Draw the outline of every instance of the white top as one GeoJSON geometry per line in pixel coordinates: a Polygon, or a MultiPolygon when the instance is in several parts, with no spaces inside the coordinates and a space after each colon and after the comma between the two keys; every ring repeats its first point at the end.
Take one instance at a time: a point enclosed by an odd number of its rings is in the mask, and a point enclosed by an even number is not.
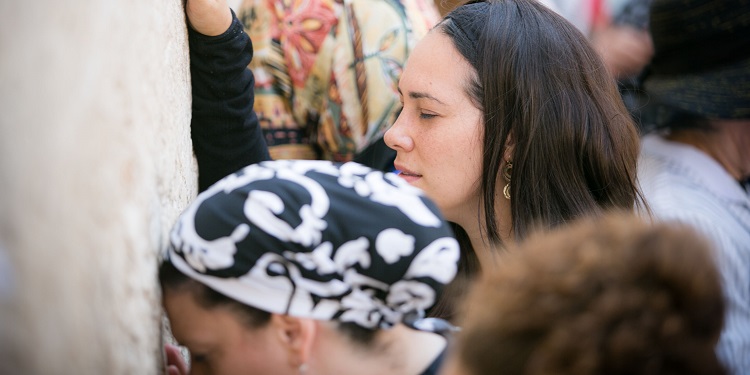
{"type": "Polygon", "coordinates": [[[750,195],[720,164],[703,152],[689,145],[669,141],[657,135],[648,135],[643,138],[639,167],[639,180],[647,201],[657,219],[679,221],[693,226],[708,237],[715,247],[717,264],[720,271],[725,294],[727,311],[724,329],[717,348],[718,355],[732,374],[750,375],[750,195]]]}

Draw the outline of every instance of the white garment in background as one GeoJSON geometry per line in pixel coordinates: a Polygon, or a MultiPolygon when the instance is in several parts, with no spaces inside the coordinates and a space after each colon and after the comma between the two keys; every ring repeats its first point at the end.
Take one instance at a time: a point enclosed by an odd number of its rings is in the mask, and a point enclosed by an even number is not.
{"type": "Polygon", "coordinates": [[[706,236],[713,243],[718,267],[721,274],[726,303],[725,325],[717,349],[717,354],[734,375],[750,375],[750,195],[720,164],[703,152],[691,146],[666,140],[656,135],[648,135],[643,138],[638,170],[640,183],[647,201],[657,219],[677,221],[693,226],[706,236]]]}

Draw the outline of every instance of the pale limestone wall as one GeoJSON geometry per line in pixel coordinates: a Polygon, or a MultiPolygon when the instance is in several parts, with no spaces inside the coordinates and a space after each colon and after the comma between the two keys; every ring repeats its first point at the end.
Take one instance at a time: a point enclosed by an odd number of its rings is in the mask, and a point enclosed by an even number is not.
{"type": "Polygon", "coordinates": [[[228,5],[233,9],[236,11],[240,5],[241,5],[243,0],[227,0],[228,5]]]}
{"type": "Polygon", "coordinates": [[[188,53],[182,0],[0,0],[0,251],[5,253],[9,266],[0,277],[0,374],[157,374],[161,372],[159,293],[156,280],[156,261],[159,249],[165,244],[168,227],[195,194],[196,173],[189,135],[190,101],[188,53]]]}

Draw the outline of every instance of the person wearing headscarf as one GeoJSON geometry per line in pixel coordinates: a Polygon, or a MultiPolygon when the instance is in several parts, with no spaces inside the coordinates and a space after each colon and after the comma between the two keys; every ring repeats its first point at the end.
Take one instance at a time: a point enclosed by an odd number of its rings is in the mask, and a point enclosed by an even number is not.
{"type": "MultiPolygon", "coordinates": [[[[424,318],[446,285],[456,276],[460,248],[451,229],[432,200],[394,174],[380,172],[354,162],[339,164],[327,161],[281,160],[253,164],[217,182],[198,196],[175,223],[159,271],[164,305],[175,339],[190,350],[191,374],[402,374],[436,374],[452,325],[436,318],[424,318]]],[[[171,374],[187,374],[186,366],[171,348],[168,352],[171,374]]]]}
{"type": "Polygon", "coordinates": [[[650,27],[656,52],[643,85],[654,107],[650,111],[656,131],[643,137],[639,167],[639,180],[652,212],[658,219],[678,221],[692,225],[710,238],[719,264],[727,306],[726,323],[717,348],[718,353],[733,374],[750,374],[750,186],[748,182],[750,178],[750,1],[742,0],[717,1],[703,0],[654,0],[650,15],[650,27]]]}

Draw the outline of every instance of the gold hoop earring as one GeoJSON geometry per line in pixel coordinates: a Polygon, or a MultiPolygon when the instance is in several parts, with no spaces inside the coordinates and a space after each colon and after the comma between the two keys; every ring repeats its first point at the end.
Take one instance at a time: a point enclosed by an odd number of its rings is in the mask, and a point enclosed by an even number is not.
{"type": "Polygon", "coordinates": [[[503,190],[503,194],[505,198],[509,200],[511,199],[510,192],[511,171],[513,167],[512,162],[513,161],[508,161],[503,169],[503,176],[508,183],[504,186],[503,190]]]}

